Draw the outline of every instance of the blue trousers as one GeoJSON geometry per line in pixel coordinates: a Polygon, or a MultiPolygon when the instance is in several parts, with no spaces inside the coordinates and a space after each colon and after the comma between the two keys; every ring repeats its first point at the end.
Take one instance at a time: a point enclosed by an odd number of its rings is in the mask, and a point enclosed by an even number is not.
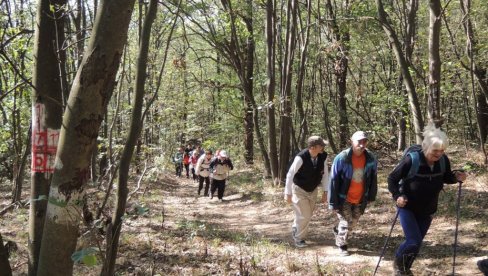
{"type": "Polygon", "coordinates": [[[405,237],[404,242],[400,244],[400,245],[396,252],[396,258],[411,256],[415,258],[419,251],[423,240],[431,224],[432,220],[432,215],[416,215],[411,211],[407,209],[402,208],[398,208],[400,221],[405,237]]]}

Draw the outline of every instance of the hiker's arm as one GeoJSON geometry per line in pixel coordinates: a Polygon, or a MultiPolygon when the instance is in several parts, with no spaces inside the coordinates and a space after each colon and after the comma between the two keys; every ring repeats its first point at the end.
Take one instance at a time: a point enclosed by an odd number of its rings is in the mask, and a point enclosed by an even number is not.
{"type": "Polygon", "coordinates": [[[296,156],[291,166],[290,167],[286,177],[285,192],[284,191],[285,196],[285,200],[289,203],[291,203],[292,187],[293,183],[293,179],[296,173],[301,167],[303,163],[303,161],[300,156],[296,156]]]}
{"type": "Polygon", "coordinates": [[[324,171],[322,176],[321,187],[323,192],[322,195],[322,203],[326,203],[327,201],[327,193],[329,181],[329,175],[327,163],[327,157],[324,161],[324,171]]]}
{"type": "Polygon", "coordinates": [[[407,176],[408,173],[412,164],[411,158],[408,154],[407,156],[400,161],[400,162],[390,174],[389,174],[387,182],[388,182],[388,189],[392,195],[393,199],[396,201],[399,196],[403,195],[403,194],[400,188],[400,181],[407,176]]]}
{"type": "Polygon", "coordinates": [[[337,210],[338,206],[338,195],[339,185],[343,163],[341,158],[341,154],[340,154],[335,157],[335,158],[332,165],[330,179],[328,187],[328,199],[329,209],[337,210]]]}

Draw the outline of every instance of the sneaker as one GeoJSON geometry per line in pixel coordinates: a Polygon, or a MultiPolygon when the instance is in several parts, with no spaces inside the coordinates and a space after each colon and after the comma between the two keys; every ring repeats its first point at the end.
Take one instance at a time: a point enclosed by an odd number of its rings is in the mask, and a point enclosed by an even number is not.
{"type": "Polygon", "coordinates": [[[344,246],[340,246],[339,249],[339,256],[348,256],[350,255],[348,251],[347,245],[342,245],[344,246]]]}
{"type": "Polygon", "coordinates": [[[299,240],[301,241],[297,241],[296,240],[295,245],[297,248],[302,248],[308,246],[304,240],[299,240]]]}
{"type": "Polygon", "coordinates": [[[223,201],[223,199],[218,199],[220,200],[218,201],[222,203],[223,201]]]}

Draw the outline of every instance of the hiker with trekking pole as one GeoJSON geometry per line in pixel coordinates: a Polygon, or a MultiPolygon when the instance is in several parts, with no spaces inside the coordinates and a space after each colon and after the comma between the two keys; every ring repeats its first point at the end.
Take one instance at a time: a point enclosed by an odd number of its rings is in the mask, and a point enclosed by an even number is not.
{"type": "Polygon", "coordinates": [[[406,239],[400,244],[396,251],[394,261],[394,275],[412,275],[411,268],[414,261],[418,254],[424,238],[431,224],[434,214],[437,210],[439,193],[443,188],[444,183],[449,184],[462,183],[466,178],[466,173],[462,171],[453,171],[448,158],[445,153],[448,146],[448,139],[446,134],[430,122],[425,130],[422,145],[412,146],[406,150],[402,159],[388,177],[388,188],[392,195],[397,207],[397,213],[406,239]]]}

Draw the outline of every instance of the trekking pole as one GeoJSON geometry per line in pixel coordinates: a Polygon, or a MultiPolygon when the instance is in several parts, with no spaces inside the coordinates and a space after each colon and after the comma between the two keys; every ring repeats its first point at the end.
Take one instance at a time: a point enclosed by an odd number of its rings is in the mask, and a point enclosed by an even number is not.
{"type": "Polygon", "coordinates": [[[390,238],[395,225],[398,217],[399,215],[399,210],[397,207],[397,211],[390,229],[390,231],[386,239],[381,253],[377,264],[374,271],[373,276],[377,274],[376,273],[378,269],[382,258],[385,252],[389,239],[390,238]]]}
{"type": "Polygon", "coordinates": [[[462,181],[458,181],[459,184],[458,189],[457,199],[456,208],[456,223],[454,241],[453,256],[452,275],[454,276],[455,274],[456,257],[457,253],[457,243],[458,233],[458,229],[460,214],[460,205],[461,193],[462,181]]]}

